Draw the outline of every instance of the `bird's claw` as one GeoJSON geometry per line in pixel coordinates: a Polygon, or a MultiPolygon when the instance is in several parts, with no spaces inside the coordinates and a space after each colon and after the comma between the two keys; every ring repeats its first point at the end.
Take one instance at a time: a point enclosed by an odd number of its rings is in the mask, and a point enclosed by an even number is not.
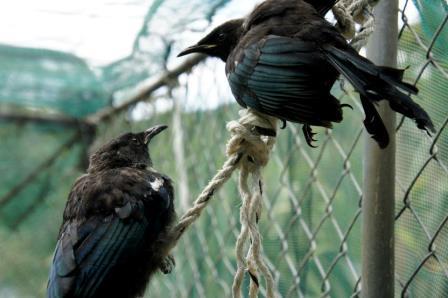
{"type": "Polygon", "coordinates": [[[349,104],[342,104],[341,103],[340,108],[351,108],[349,109],[354,110],[352,106],[349,104]]]}
{"type": "Polygon", "coordinates": [[[159,267],[162,273],[167,274],[171,273],[175,266],[176,265],[174,257],[171,255],[167,255],[162,261],[159,267]]]}
{"type": "Polygon", "coordinates": [[[315,137],[316,133],[314,133],[309,125],[305,124],[302,128],[305,138],[306,141],[309,146],[313,148],[317,148],[317,146],[315,146],[311,143],[318,141],[314,139],[314,135],[315,137]]]}
{"type": "Polygon", "coordinates": [[[258,126],[254,126],[254,130],[259,134],[263,136],[274,137],[276,137],[276,131],[271,129],[265,128],[258,126]]]}
{"type": "Polygon", "coordinates": [[[279,120],[282,122],[282,126],[279,128],[283,130],[284,129],[287,127],[287,121],[283,119],[279,120]]]}

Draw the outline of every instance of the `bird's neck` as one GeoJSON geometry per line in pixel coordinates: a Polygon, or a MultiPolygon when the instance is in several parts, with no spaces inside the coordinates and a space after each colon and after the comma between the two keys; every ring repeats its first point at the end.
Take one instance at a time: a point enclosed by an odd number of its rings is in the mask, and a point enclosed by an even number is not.
{"type": "Polygon", "coordinates": [[[86,171],[90,174],[96,173],[109,170],[124,168],[133,168],[141,170],[150,169],[151,171],[155,171],[151,168],[152,164],[140,163],[117,163],[115,160],[114,162],[108,163],[105,162],[96,164],[90,164],[88,170],[86,171]]]}
{"type": "Polygon", "coordinates": [[[229,57],[235,48],[236,46],[237,41],[235,41],[234,45],[233,43],[228,45],[224,48],[218,53],[217,52],[214,56],[221,59],[222,61],[226,63],[229,57]]]}

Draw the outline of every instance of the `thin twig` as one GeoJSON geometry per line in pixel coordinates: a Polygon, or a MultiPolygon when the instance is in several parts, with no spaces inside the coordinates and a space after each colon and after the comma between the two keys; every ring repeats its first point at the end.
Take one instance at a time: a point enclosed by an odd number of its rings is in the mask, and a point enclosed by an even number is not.
{"type": "Polygon", "coordinates": [[[68,141],[63,144],[47,159],[40,164],[6,194],[0,198],[0,208],[4,207],[12,199],[22,191],[23,191],[25,187],[34,181],[39,175],[44,170],[48,168],[53,165],[58,158],[68,149],[72,147],[81,137],[81,133],[79,131],[73,135],[68,141]]]}
{"type": "Polygon", "coordinates": [[[50,185],[51,183],[50,174],[48,174],[43,185],[44,186],[41,186],[39,191],[35,197],[34,201],[16,218],[10,226],[11,230],[15,231],[19,228],[21,224],[27,220],[34,212],[46,199],[50,191],[50,185]]]}

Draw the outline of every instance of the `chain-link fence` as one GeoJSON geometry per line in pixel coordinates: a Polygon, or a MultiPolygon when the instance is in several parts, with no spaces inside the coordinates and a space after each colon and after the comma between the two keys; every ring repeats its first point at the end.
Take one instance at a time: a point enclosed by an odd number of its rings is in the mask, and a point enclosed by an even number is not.
{"type": "Polygon", "coordinates": [[[396,291],[403,297],[445,297],[448,292],[448,206],[448,152],[447,135],[448,114],[446,103],[446,93],[448,89],[448,71],[446,57],[448,46],[448,4],[443,1],[434,5],[429,5],[423,1],[414,1],[422,22],[417,24],[410,23],[408,11],[413,4],[409,1],[405,1],[398,14],[402,21],[399,47],[400,51],[399,60],[402,67],[411,66],[408,79],[420,89],[419,101],[431,115],[437,125],[437,132],[430,138],[415,138],[417,133],[408,120],[401,119],[398,128],[397,168],[396,209],[396,291]]]}
{"type": "MultiPolygon", "coordinates": [[[[76,118],[8,107],[1,110],[0,132],[2,143],[0,166],[3,176],[0,191],[0,297],[25,297],[44,296],[47,274],[64,204],[71,184],[86,168],[86,152],[123,131],[138,131],[157,123],[169,124],[170,132],[159,136],[150,149],[155,168],[171,176],[176,184],[176,205],[179,216],[185,211],[225,160],[225,144],[230,135],[224,126],[227,122],[238,118],[238,108],[229,92],[222,63],[210,59],[189,70],[200,58],[188,60],[172,74],[162,75],[176,61],[170,51],[189,43],[173,46],[168,35],[150,33],[158,28],[156,20],[176,13],[180,3],[166,0],[153,2],[135,46],[133,55],[104,69],[104,79],[114,88],[114,108],[96,109],[96,113],[68,113],[76,118]],[[157,55],[158,65],[148,64],[141,47],[147,40],[160,46],[165,52],[150,52],[148,56],[157,55]],[[136,89],[128,87],[148,76],[156,78],[143,83],[136,89]],[[118,81],[121,89],[115,91],[113,81],[118,81]],[[133,74],[132,65],[140,67],[133,74]]],[[[361,273],[361,242],[363,146],[362,109],[357,95],[348,84],[337,82],[333,92],[343,102],[353,106],[355,111],[345,110],[344,121],[332,130],[318,129],[318,149],[309,148],[301,135],[299,126],[290,124],[280,132],[269,164],[262,173],[265,185],[264,208],[260,224],[264,251],[281,297],[347,297],[359,295],[362,288],[361,273]]],[[[438,131],[431,138],[418,130],[412,121],[401,119],[397,125],[396,252],[396,295],[406,297],[448,297],[448,109],[445,96],[448,92],[448,9],[445,1],[402,1],[400,8],[399,66],[408,68],[407,79],[421,90],[416,99],[430,114],[438,131]]],[[[152,281],[147,293],[151,297],[229,297],[236,266],[234,247],[239,231],[239,208],[241,203],[236,174],[216,195],[201,217],[184,236],[175,250],[176,268],[169,276],[159,275],[152,281]]],[[[210,21],[219,9],[235,10],[238,1],[192,1],[174,22],[194,11],[188,22],[210,21]],[[205,8],[198,13],[195,9],[202,3],[205,8]]],[[[245,277],[245,289],[249,284],[249,276],[245,277]]]]}

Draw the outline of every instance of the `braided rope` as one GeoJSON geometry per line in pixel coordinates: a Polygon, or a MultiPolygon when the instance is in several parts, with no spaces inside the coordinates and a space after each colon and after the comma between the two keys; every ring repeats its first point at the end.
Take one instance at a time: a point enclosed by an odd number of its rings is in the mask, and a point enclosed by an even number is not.
{"type": "Polygon", "coordinates": [[[266,116],[249,109],[250,110],[242,112],[240,120],[230,122],[227,127],[230,132],[234,136],[227,146],[227,154],[231,155],[244,150],[246,153],[240,168],[239,189],[243,203],[240,212],[241,229],[237,240],[236,247],[237,263],[238,267],[234,279],[232,288],[233,296],[237,298],[241,297],[241,287],[245,272],[247,271],[251,277],[250,282],[249,297],[257,297],[259,288],[258,270],[265,278],[267,292],[266,297],[275,297],[275,290],[274,280],[268,268],[263,259],[261,249],[261,236],[258,229],[258,221],[261,215],[263,190],[261,172],[260,170],[267,165],[270,153],[275,143],[275,138],[269,137],[263,137],[258,134],[254,134],[254,127],[256,126],[276,131],[277,129],[277,121],[275,118],[266,116]],[[249,242],[249,248],[245,257],[244,246],[249,242]],[[249,178],[253,179],[249,184],[249,178]]]}
{"type": "Polygon", "coordinates": [[[236,169],[240,168],[239,189],[242,200],[240,211],[241,230],[235,247],[238,268],[235,274],[232,290],[234,297],[241,297],[241,286],[246,270],[251,277],[249,293],[249,297],[257,297],[259,289],[258,272],[264,277],[266,284],[267,298],[275,298],[275,282],[262,256],[261,236],[258,227],[258,221],[261,215],[263,190],[262,185],[261,169],[267,165],[271,151],[275,143],[275,137],[262,136],[257,132],[256,127],[277,131],[277,119],[261,114],[251,109],[240,110],[240,120],[228,122],[227,129],[231,132],[231,137],[227,144],[227,159],[222,168],[213,178],[195,201],[193,206],[181,217],[177,225],[173,228],[174,246],[189,226],[197,220],[217,190],[228,181],[236,169]],[[250,246],[245,254],[245,245],[250,246]]]}

